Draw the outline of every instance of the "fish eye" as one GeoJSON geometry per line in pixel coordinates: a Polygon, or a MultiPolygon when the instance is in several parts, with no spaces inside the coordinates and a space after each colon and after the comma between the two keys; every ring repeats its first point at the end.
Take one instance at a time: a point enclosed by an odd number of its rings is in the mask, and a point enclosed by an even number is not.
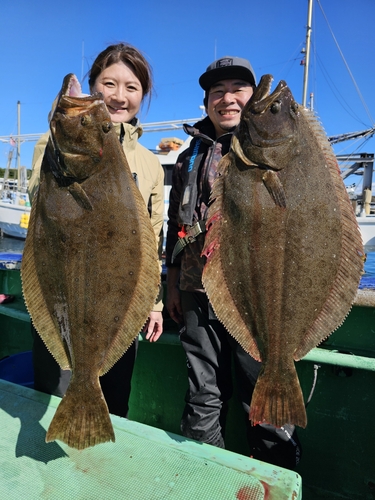
{"type": "Polygon", "coordinates": [[[294,100],[291,104],[291,108],[293,112],[297,112],[298,108],[299,108],[299,104],[295,101],[294,100]]]}
{"type": "Polygon", "coordinates": [[[91,121],[91,117],[89,115],[85,115],[81,117],[81,125],[83,126],[88,125],[91,121]]]}
{"type": "Polygon", "coordinates": [[[281,103],[278,101],[274,101],[276,102],[272,103],[271,108],[270,106],[271,113],[276,114],[280,112],[281,108],[281,103]]]}
{"type": "Polygon", "coordinates": [[[106,133],[107,133],[111,130],[112,126],[112,122],[108,121],[104,121],[106,122],[103,122],[102,126],[102,130],[106,133]]]}

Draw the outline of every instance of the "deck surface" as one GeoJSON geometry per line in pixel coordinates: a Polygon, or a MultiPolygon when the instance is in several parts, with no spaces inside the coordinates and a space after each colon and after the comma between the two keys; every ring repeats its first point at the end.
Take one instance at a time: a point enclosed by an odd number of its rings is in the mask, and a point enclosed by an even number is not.
{"type": "Polygon", "coordinates": [[[106,443],[81,451],[70,448],[62,442],[45,443],[46,431],[60,400],[24,387],[0,379],[0,498],[13,499],[78,499],[93,500],[97,499],[152,500],[166,499],[187,500],[266,500],[301,499],[301,477],[296,473],[269,465],[225,450],[188,440],[183,437],[115,416],[111,416],[116,436],[116,443],[106,443]]]}

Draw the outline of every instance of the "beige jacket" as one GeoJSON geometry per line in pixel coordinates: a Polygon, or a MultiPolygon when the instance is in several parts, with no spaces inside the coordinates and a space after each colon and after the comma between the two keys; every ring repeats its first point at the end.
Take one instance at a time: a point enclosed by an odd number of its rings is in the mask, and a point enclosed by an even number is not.
{"type": "MultiPolygon", "coordinates": [[[[147,207],[149,208],[151,217],[151,223],[154,230],[158,246],[160,265],[161,270],[161,255],[163,236],[164,186],[164,171],[159,161],[154,154],[147,149],[138,142],[138,138],[142,135],[142,129],[137,122],[136,126],[126,123],[113,123],[116,131],[120,137],[121,125],[124,127],[125,133],[124,139],[122,145],[132,173],[136,175],[136,182],[147,207]]],[[[37,191],[40,179],[40,171],[45,149],[49,138],[49,132],[45,132],[39,140],[34,149],[32,164],[32,174],[28,184],[29,195],[31,202],[37,191]]],[[[163,307],[162,300],[162,287],[160,287],[160,292],[154,307],[154,311],[161,311],[163,307]]]]}

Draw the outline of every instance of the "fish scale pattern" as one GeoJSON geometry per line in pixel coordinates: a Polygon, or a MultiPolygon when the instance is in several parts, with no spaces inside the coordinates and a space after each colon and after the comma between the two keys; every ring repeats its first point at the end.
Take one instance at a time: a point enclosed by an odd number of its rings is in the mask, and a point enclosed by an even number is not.
{"type": "Polygon", "coordinates": [[[286,83],[282,81],[270,95],[271,75],[265,75],[241,114],[241,121],[234,134],[230,152],[221,160],[212,192],[207,225],[208,230],[203,251],[207,258],[202,277],[203,284],[217,316],[231,334],[251,356],[264,363],[253,393],[249,417],[254,423],[267,422],[279,427],[287,423],[306,427],[307,421],[302,394],[294,364],[341,325],[349,312],[356,295],[364,263],[364,255],[360,232],[331,147],[321,125],[313,114],[296,103],[286,83]]]}

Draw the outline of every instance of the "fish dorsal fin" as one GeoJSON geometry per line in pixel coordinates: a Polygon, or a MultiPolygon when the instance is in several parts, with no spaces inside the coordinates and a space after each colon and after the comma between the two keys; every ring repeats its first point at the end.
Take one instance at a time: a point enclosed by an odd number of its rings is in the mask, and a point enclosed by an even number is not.
{"type": "Polygon", "coordinates": [[[363,247],[360,233],[354,212],[344,185],[341,178],[337,161],[331,146],[321,125],[314,114],[308,110],[303,110],[309,126],[316,138],[326,160],[326,166],[329,170],[334,186],[335,193],[342,216],[342,246],[338,270],[327,299],[315,321],[306,333],[300,345],[295,352],[294,358],[298,360],[302,358],[324,338],[328,335],[324,332],[333,332],[344,322],[343,316],[349,313],[357,292],[360,277],[363,266],[363,247]]]}
{"type": "Polygon", "coordinates": [[[224,184],[223,177],[231,162],[231,155],[234,153],[229,153],[221,159],[218,168],[218,176],[214,183],[211,195],[212,204],[209,209],[207,225],[208,229],[206,236],[203,254],[207,256],[207,262],[204,268],[202,279],[205,289],[209,297],[215,313],[228,331],[253,358],[260,360],[260,354],[256,344],[237,308],[229,291],[224,275],[219,244],[220,238],[221,225],[226,222],[222,220],[222,204],[224,184]]]}
{"type": "Polygon", "coordinates": [[[21,271],[21,276],[24,296],[27,309],[29,310],[29,304],[33,305],[33,310],[32,321],[43,341],[62,369],[71,369],[71,364],[67,348],[61,339],[58,326],[49,313],[39,281],[34,259],[34,252],[28,250],[28,246],[33,244],[32,240],[35,229],[35,219],[36,203],[34,203],[31,210],[29,227],[28,228],[28,236],[26,240],[23,255],[21,271]]]}

